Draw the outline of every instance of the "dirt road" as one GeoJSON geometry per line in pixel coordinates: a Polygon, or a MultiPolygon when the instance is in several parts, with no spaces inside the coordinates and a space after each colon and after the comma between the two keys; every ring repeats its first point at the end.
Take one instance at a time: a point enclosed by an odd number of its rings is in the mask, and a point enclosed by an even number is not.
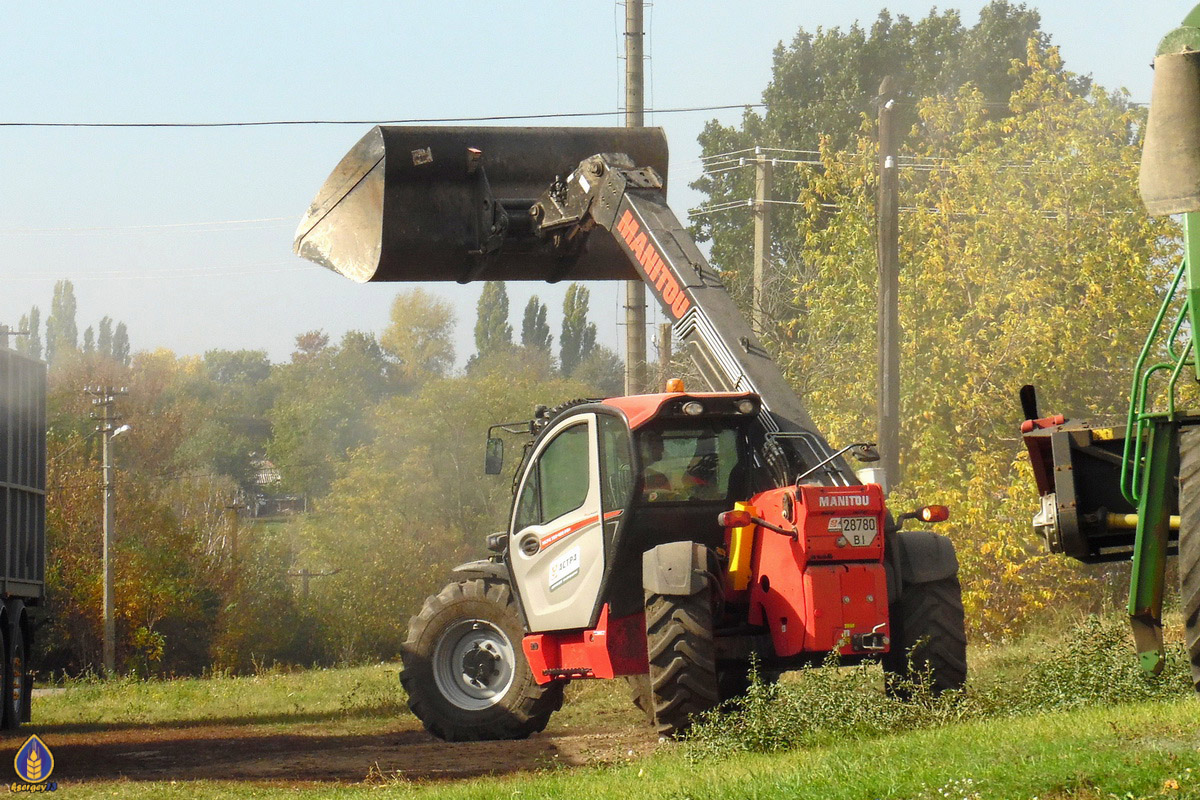
{"type": "Polygon", "coordinates": [[[92,731],[33,727],[21,733],[38,732],[55,753],[55,778],[61,783],[122,779],[144,781],[213,779],[296,783],[317,782],[348,782],[397,777],[418,780],[456,779],[536,770],[559,765],[583,765],[611,763],[642,755],[655,747],[656,739],[649,726],[594,732],[569,733],[561,730],[540,734],[523,741],[448,744],[431,737],[411,718],[384,725],[365,733],[329,733],[319,724],[289,727],[216,724],[131,727],[92,731]]]}

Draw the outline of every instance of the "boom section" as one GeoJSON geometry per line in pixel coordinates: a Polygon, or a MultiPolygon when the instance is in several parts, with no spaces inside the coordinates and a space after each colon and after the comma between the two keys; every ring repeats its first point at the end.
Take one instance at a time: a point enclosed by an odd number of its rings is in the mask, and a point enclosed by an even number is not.
{"type": "MultiPolygon", "coordinates": [[[[754,392],[763,399],[757,426],[766,443],[766,458],[783,482],[790,482],[800,472],[829,458],[833,452],[770,354],[758,340],[719,277],[665,201],[664,181],[652,167],[638,167],[624,154],[605,153],[586,158],[566,180],[557,180],[530,209],[534,232],[550,242],[567,264],[580,255],[591,231],[598,227],[611,234],[656,298],[710,389],[723,392],[754,392]]],[[[855,485],[860,481],[840,456],[811,478],[826,485],[855,485]]]]}

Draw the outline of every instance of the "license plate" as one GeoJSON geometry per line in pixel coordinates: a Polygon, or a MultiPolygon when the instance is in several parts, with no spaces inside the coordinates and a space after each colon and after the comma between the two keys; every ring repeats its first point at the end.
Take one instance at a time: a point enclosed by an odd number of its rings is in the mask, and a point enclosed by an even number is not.
{"type": "Polygon", "coordinates": [[[864,547],[872,544],[878,532],[878,521],[876,517],[870,516],[860,516],[856,517],[834,517],[830,519],[829,531],[840,531],[850,545],[856,547],[864,547]]]}

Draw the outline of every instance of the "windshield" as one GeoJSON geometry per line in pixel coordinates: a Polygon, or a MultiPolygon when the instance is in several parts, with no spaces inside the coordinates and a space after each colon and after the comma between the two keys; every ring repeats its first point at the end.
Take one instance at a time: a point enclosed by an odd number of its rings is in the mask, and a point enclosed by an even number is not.
{"type": "Polygon", "coordinates": [[[639,431],[638,444],[644,478],[642,500],[650,503],[724,500],[729,496],[731,481],[739,462],[738,429],[710,424],[677,429],[639,431]]]}

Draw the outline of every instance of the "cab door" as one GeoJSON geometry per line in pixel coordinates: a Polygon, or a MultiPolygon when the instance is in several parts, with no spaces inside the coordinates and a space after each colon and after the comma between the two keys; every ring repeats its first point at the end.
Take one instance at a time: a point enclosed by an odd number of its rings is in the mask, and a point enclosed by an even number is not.
{"type": "Polygon", "coordinates": [[[512,571],[531,633],[587,627],[604,574],[605,553],[602,523],[596,414],[586,413],[569,417],[557,424],[536,449],[520,485],[510,527],[509,553],[512,571]]]}

